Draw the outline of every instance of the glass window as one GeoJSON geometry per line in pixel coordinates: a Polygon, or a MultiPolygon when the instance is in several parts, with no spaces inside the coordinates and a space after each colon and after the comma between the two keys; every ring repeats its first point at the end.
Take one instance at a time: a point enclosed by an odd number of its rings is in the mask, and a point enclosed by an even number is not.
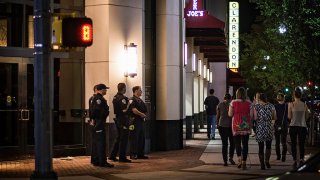
{"type": "Polygon", "coordinates": [[[0,46],[5,47],[27,47],[28,43],[28,39],[29,40],[27,36],[29,31],[30,31],[34,32],[32,30],[33,28],[33,23],[31,27],[29,23],[27,23],[30,16],[32,17],[33,13],[33,7],[30,5],[23,4],[7,3],[1,3],[0,6],[0,46]],[[31,30],[28,29],[32,28],[31,30]]]}

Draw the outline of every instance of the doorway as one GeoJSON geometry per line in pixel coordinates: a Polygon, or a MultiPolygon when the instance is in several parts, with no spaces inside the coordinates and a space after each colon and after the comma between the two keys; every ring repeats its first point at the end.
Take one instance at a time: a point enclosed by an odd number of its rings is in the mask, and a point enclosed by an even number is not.
{"type": "Polygon", "coordinates": [[[33,58],[9,57],[0,57],[0,159],[14,159],[28,156],[32,153],[34,142],[33,133],[34,135],[34,87],[34,75],[33,58]]]}

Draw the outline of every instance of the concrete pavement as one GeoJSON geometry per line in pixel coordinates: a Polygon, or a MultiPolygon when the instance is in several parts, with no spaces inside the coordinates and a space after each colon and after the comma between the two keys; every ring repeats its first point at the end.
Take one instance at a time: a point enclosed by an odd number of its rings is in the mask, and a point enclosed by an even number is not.
{"type": "MultiPolygon", "coordinates": [[[[201,132],[194,135],[194,140],[186,140],[186,147],[181,150],[158,152],[153,152],[147,155],[151,158],[144,160],[134,160],[133,163],[123,163],[115,162],[115,168],[102,168],[90,165],[90,156],[85,156],[58,158],[53,158],[53,164],[54,170],[62,180],[89,180],[108,179],[117,180],[130,179],[135,180],[154,179],[158,180],[165,179],[185,180],[192,179],[243,179],[264,179],[269,176],[282,173],[291,170],[291,166],[293,162],[290,154],[288,153],[286,162],[282,162],[276,159],[273,141],[272,153],[270,161],[271,165],[271,169],[264,170],[260,170],[260,166],[258,158],[258,145],[254,138],[250,137],[249,144],[249,154],[247,162],[248,169],[244,170],[238,169],[235,165],[223,166],[221,142],[219,135],[216,133],[217,140],[210,140],[206,139],[205,129],[201,129],[201,132]]],[[[34,159],[24,160],[0,162],[0,179],[28,179],[34,168],[34,159]]],[[[318,148],[312,151],[320,151],[318,148]]],[[[234,159],[236,162],[236,154],[234,159]]]]}

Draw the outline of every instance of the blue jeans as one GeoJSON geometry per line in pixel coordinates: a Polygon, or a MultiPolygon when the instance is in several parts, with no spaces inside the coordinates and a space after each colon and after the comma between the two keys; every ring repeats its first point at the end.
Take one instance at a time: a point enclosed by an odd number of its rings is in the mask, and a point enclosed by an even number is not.
{"type": "Polygon", "coordinates": [[[216,115],[207,115],[207,134],[208,138],[215,138],[215,134],[216,122],[216,115]]]}

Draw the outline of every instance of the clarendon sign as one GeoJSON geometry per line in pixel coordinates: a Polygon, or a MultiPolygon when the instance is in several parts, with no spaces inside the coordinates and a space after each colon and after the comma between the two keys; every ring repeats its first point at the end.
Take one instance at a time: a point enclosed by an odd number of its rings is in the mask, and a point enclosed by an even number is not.
{"type": "Polygon", "coordinates": [[[229,49],[229,67],[230,69],[239,68],[239,3],[237,2],[229,2],[229,45],[228,43],[229,49]]]}

